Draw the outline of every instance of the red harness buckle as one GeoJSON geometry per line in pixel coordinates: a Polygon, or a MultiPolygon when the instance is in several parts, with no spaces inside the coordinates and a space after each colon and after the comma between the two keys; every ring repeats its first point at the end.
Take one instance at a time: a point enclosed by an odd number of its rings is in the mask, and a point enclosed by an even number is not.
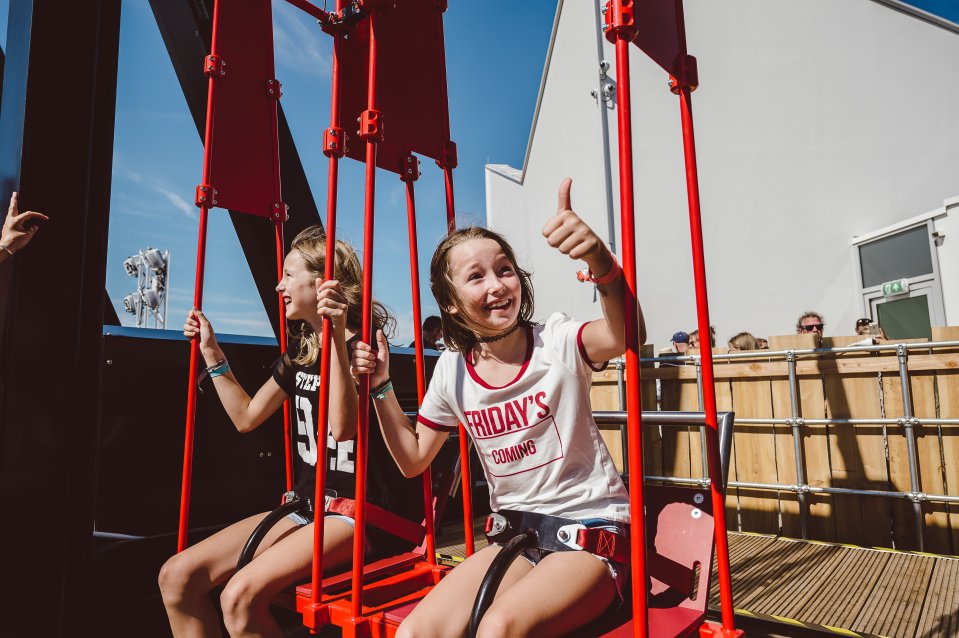
{"type": "Polygon", "coordinates": [[[577,542],[584,550],[601,557],[620,563],[629,563],[630,550],[628,542],[624,536],[608,530],[597,528],[587,528],[578,530],[577,542]]]}

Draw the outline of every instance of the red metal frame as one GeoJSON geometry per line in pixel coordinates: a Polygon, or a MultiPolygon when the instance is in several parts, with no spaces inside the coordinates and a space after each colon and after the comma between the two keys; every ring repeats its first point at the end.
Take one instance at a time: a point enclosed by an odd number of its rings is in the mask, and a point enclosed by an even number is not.
{"type": "MultiPolygon", "coordinates": [[[[325,279],[334,278],[337,199],[338,191],[338,166],[345,147],[345,134],[340,127],[340,93],[341,75],[339,65],[340,51],[344,34],[340,32],[333,36],[331,109],[330,126],[325,136],[326,144],[323,151],[328,157],[328,176],[325,279]],[[328,143],[335,142],[339,138],[339,145],[328,143]]],[[[314,499],[315,510],[319,515],[314,516],[313,559],[311,574],[311,591],[310,604],[302,610],[305,624],[307,618],[312,618],[315,627],[318,621],[323,624],[326,607],[321,604],[323,563],[324,518],[321,514],[323,508],[320,504],[325,503],[325,489],[327,462],[327,455],[318,451],[316,465],[316,479],[314,499]]],[[[328,420],[329,398],[329,375],[331,360],[331,322],[325,318],[323,323],[320,371],[320,378],[317,423],[327,424],[328,420]]],[[[341,11],[345,0],[337,0],[337,10],[341,11]]]]}
{"type": "MultiPolygon", "coordinates": [[[[680,97],[680,104],[689,208],[691,245],[696,293],[698,327],[703,334],[709,334],[710,326],[691,101],[691,92],[698,84],[695,59],[687,54],[682,0],[640,4],[632,0],[611,0],[605,6],[607,38],[616,45],[621,204],[623,220],[624,271],[628,287],[627,301],[634,302],[634,238],[632,200],[632,173],[628,44],[635,39],[638,47],[669,72],[671,90],[680,97]],[[642,22],[650,27],[638,41],[637,13],[641,14],[642,22]]],[[[722,613],[722,626],[707,622],[700,627],[700,635],[732,637],[743,634],[734,625],[732,594],[726,533],[724,483],[719,452],[713,365],[711,348],[707,347],[701,350],[705,410],[707,423],[706,441],[714,521],[714,533],[722,613]]],[[[636,538],[637,520],[641,520],[642,506],[636,507],[636,497],[642,493],[642,471],[636,472],[642,461],[639,424],[633,421],[634,410],[639,409],[638,359],[628,344],[627,349],[627,407],[628,411],[631,508],[633,540],[633,576],[634,636],[646,636],[648,613],[645,596],[645,543],[636,538]]],[[[634,306],[628,305],[627,339],[635,338],[635,332],[629,321],[634,306]]],[[[644,534],[644,524],[637,530],[644,534]]]]}
{"type": "MultiPolygon", "coordinates": [[[[197,389],[196,385],[199,363],[199,337],[191,340],[184,447],[184,455],[181,485],[180,510],[178,526],[178,552],[183,551],[188,543],[188,527],[192,478],[192,467],[197,389]]],[[[204,68],[208,76],[208,99],[205,125],[203,173],[202,184],[206,185],[210,184],[213,119],[216,91],[216,81],[219,76],[216,64],[211,69],[205,60],[204,68]]],[[[194,299],[194,307],[201,311],[202,306],[208,214],[210,203],[205,201],[200,207],[194,299]]],[[[211,41],[211,56],[216,54],[218,13],[219,3],[214,5],[213,30],[211,41]]]]}
{"type": "MultiPolygon", "coordinates": [[[[282,277],[283,247],[283,224],[287,218],[287,206],[282,202],[277,123],[277,103],[280,97],[280,85],[274,76],[272,28],[261,29],[265,49],[271,53],[262,65],[246,73],[228,73],[226,60],[220,54],[222,17],[220,2],[215,2],[210,53],[204,60],[204,71],[208,78],[208,97],[204,139],[204,158],[202,180],[196,191],[196,203],[200,208],[194,306],[198,309],[202,308],[207,229],[210,208],[219,205],[234,207],[243,212],[268,217],[274,222],[274,230],[278,276],[282,277]],[[229,133],[215,137],[216,122],[231,126],[265,116],[268,121],[262,122],[269,134],[269,151],[257,149],[255,153],[263,162],[255,165],[254,188],[228,193],[229,202],[219,202],[213,171],[217,142],[231,144],[229,133]],[[217,112],[218,81],[228,76],[243,90],[248,90],[252,78],[262,95],[269,99],[265,111],[262,104],[234,119],[226,114],[217,112]],[[266,77],[257,76],[262,72],[266,77]]],[[[185,549],[188,543],[189,516],[196,405],[196,382],[200,362],[198,337],[191,340],[190,365],[184,445],[184,458],[178,528],[178,551],[185,549]]],[[[262,15],[254,15],[255,5],[242,5],[246,12],[233,12],[229,17],[233,26],[272,25],[272,14],[270,2],[261,2],[262,15]]],[[[286,480],[287,490],[292,488],[292,468],[289,401],[284,403],[286,480]]],[[[286,351],[285,304],[279,294],[280,332],[279,341],[282,353],[286,351]]],[[[231,161],[224,161],[222,147],[217,165],[223,164],[232,169],[231,161]]],[[[265,146],[267,142],[260,128],[259,143],[265,146]]],[[[227,99],[236,99],[236,93],[226,92],[227,99]]]]}

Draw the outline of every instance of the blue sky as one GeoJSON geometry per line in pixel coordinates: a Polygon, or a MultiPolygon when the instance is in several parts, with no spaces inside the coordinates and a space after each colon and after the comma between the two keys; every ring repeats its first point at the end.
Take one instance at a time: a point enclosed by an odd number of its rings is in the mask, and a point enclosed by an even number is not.
{"type": "MultiPolygon", "coordinates": [[[[177,328],[192,303],[198,212],[191,199],[202,172],[202,147],[146,0],[123,0],[107,288],[124,324],[132,324],[133,317],[122,312],[122,298],[134,289],[134,280],[126,275],[121,261],[149,245],[172,253],[169,327],[177,328]]],[[[484,163],[522,164],[556,5],[555,0],[537,0],[532,2],[451,0],[445,22],[452,137],[459,147],[459,167],[455,172],[457,213],[460,223],[483,223],[485,218],[484,163]]],[[[273,4],[277,75],[284,85],[283,105],[318,205],[325,206],[327,162],[317,143],[329,120],[330,40],[308,16],[279,0],[273,4]]],[[[204,308],[219,332],[270,335],[269,325],[227,214],[214,208],[209,229],[204,308]]],[[[397,316],[400,327],[395,343],[406,345],[413,337],[403,184],[393,174],[378,173],[374,292],[397,316]]],[[[424,315],[437,312],[428,290],[428,263],[434,247],[446,229],[442,176],[432,162],[423,162],[423,175],[416,187],[424,315]]],[[[362,246],[363,165],[346,159],[342,162],[337,236],[362,246]]],[[[913,4],[959,23],[959,4],[954,0],[916,0],[913,4]]],[[[9,0],[0,0],[0,42],[5,42],[9,0]]]]}

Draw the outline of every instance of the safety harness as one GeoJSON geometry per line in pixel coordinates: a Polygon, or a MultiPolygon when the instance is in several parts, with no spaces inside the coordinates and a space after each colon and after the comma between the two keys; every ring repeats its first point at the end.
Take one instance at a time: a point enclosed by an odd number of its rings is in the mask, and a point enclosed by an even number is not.
{"type": "Polygon", "coordinates": [[[623,534],[600,528],[588,528],[578,520],[515,510],[500,510],[489,515],[486,522],[485,532],[490,543],[504,544],[519,535],[532,533],[535,537],[535,542],[525,548],[547,551],[576,551],[583,550],[618,563],[629,564],[629,539],[623,534]]]}
{"type": "MultiPolygon", "coordinates": [[[[414,545],[419,545],[425,537],[425,527],[412,521],[368,502],[365,507],[366,521],[367,523],[396,537],[410,542],[414,545]]],[[[326,513],[338,514],[355,520],[356,503],[354,499],[337,496],[336,493],[328,490],[327,495],[331,499],[326,509],[326,513]]],[[[302,507],[297,511],[313,513],[312,499],[298,499],[302,507]]],[[[289,503],[298,498],[293,491],[284,494],[283,503],[289,503]]]]}

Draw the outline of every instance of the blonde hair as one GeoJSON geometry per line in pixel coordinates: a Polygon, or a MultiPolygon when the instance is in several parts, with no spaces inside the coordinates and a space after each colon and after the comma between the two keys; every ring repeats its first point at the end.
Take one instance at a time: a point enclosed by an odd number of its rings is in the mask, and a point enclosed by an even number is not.
{"type": "MultiPolygon", "coordinates": [[[[340,284],[347,301],[347,327],[356,332],[362,325],[362,269],[358,258],[351,245],[341,240],[337,240],[333,276],[340,284]]],[[[303,258],[307,268],[314,278],[324,277],[326,254],[326,234],[320,226],[315,225],[307,228],[296,235],[291,244],[291,250],[297,250],[303,258]]],[[[317,361],[321,347],[321,335],[315,332],[309,322],[303,321],[291,326],[289,330],[290,336],[299,341],[299,352],[293,361],[300,365],[311,365],[317,361]]],[[[396,321],[383,305],[373,300],[372,309],[372,318],[373,330],[381,329],[387,337],[392,337],[395,330],[396,321]]]]}
{"type": "Polygon", "coordinates": [[[738,350],[756,350],[760,349],[758,340],[755,336],[748,332],[741,332],[729,339],[728,344],[738,350]]]}
{"type": "Polygon", "coordinates": [[[438,244],[431,261],[430,274],[431,290],[440,309],[443,334],[443,340],[449,349],[465,352],[472,350],[479,338],[498,336],[479,324],[465,312],[462,302],[457,293],[452,278],[452,269],[449,256],[454,247],[474,239],[491,239],[499,245],[519,278],[521,287],[521,297],[518,322],[521,326],[532,326],[533,292],[530,274],[518,266],[514,252],[506,240],[499,234],[484,228],[472,226],[452,232],[438,244]],[[449,308],[455,308],[457,313],[453,314],[449,312],[449,308]]]}

